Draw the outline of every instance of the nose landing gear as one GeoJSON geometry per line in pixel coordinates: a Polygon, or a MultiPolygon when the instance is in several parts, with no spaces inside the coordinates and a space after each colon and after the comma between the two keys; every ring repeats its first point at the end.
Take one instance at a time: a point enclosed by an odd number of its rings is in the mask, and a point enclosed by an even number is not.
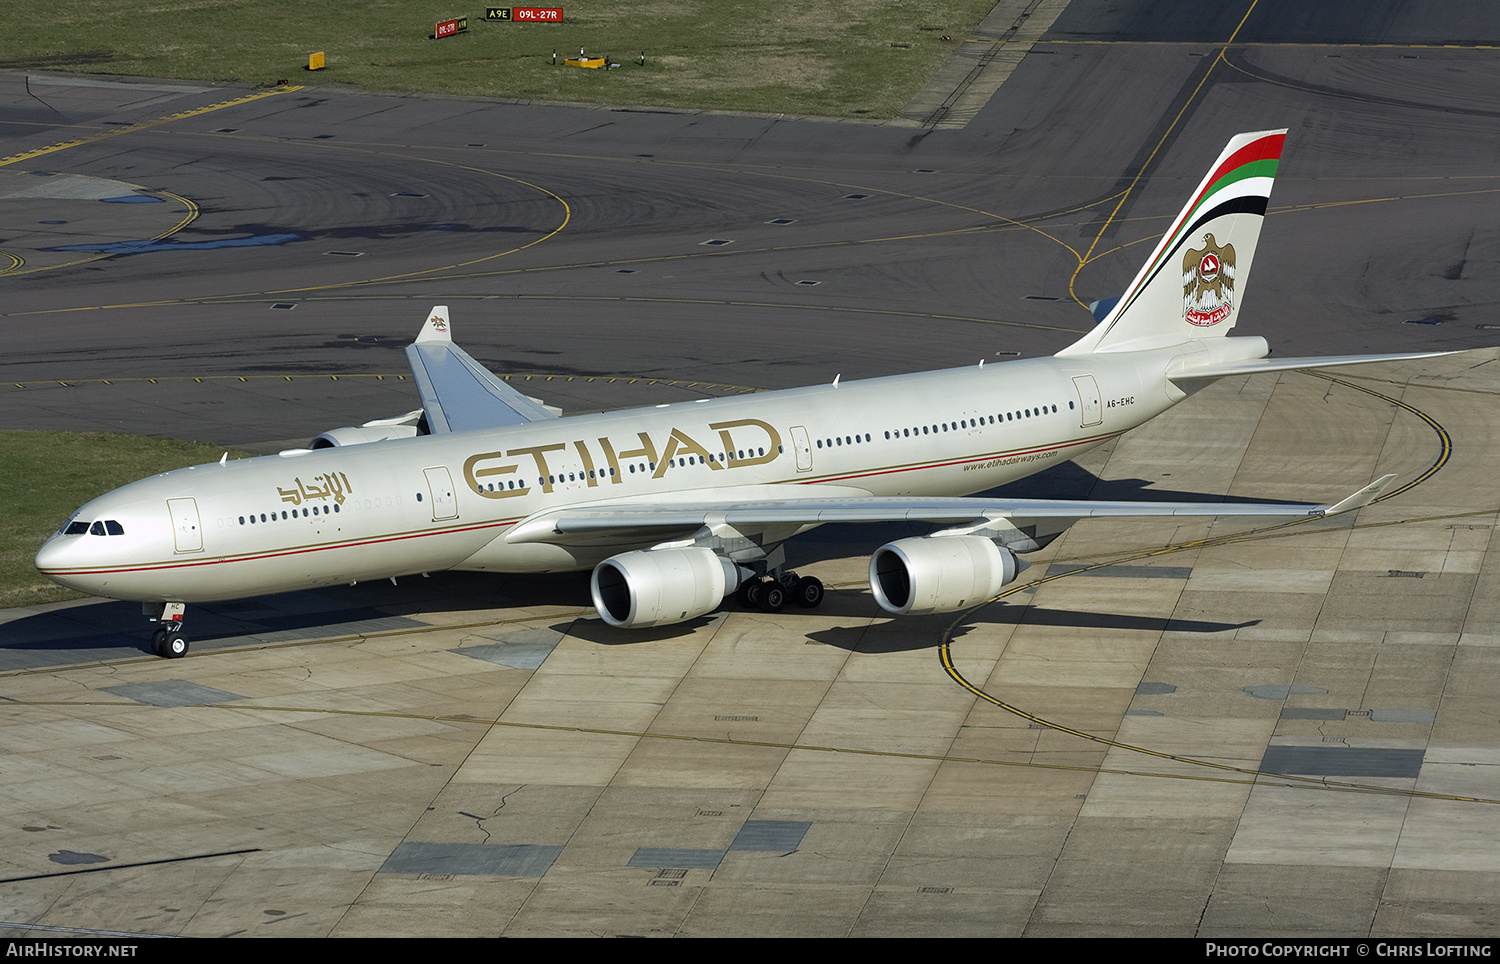
{"type": "Polygon", "coordinates": [[[168,602],[161,604],[147,603],[143,604],[143,612],[154,621],[160,624],[151,637],[151,646],[153,653],[159,657],[173,659],[185,656],[189,648],[189,639],[182,633],[185,604],[168,602]]]}

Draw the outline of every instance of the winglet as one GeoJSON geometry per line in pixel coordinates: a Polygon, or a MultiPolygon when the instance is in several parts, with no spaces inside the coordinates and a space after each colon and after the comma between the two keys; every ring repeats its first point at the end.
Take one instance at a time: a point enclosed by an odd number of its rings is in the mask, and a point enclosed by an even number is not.
{"type": "Polygon", "coordinates": [[[414,344],[451,344],[451,338],[447,306],[440,305],[433,307],[425,324],[416,339],[414,344]]]}
{"type": "Polygon", "coordinates": [[[1330,517],[1367,506],[1381,495],[1395,477],[1395,474],[1388,474],[1335,504],[1328,507],[1321,513],[1325,517],[1330,517]]]}

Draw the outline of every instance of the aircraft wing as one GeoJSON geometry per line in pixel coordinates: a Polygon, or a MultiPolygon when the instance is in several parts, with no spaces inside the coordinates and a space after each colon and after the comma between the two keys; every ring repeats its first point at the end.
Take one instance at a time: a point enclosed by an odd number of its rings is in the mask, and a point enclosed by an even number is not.
{"type": "Polygon", "coordinates": [[[557,417],[558,413],[523,395],[495,376],[452,342],[446,306],[435,306],[417,338],[406,350],[422,401],[430,434],[437,434],[528,423],[557,417]]]}
{"type": "Polygon", "coordinates": [[[577,506],[534,517],[512,527],[506,538],[508,542],[543,542],[564,544],[624,532],[658,532],[664,541],[671,536],[691,533],[708,524],[747,530],[770,526],[797,526],[839,522],[860,523],[907,521],[962,525],[1006,520],[1018,527],[1045,521],[1069,523],[1086,518],[1209,516],[1295,519],[1329,517],[1369,505],[1395,477],[1388,474],[1337,503],[1326,505],[1245,503],[1015,500],[974,498],[846,496],[738,501],[663,503],[622,502],[577,506]]]}

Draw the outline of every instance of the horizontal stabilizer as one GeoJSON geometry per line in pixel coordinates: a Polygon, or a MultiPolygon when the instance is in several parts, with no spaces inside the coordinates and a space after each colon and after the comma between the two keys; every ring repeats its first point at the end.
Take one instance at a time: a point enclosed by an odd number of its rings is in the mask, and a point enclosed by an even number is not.
{"type": "Polygon", "coordinates": [[[1381,354],[1247,359],[1242,361],[1216,362],[1209,360],[1195,364],[1192,357],[1182,357],[1167,373],[1167,377],[1174,381],[1198,379],[1215,379],[1229,376],[1246,375],[1283,371],[1325,368],[1385,362],[1408,361],[1442,356],[1454,352],[1431,352],[1396,354],[1381,354]]]}
{"type": "Polygon", "coordinates": [[[435,306],[419,335],[406,351],[427,418],[429,433],[438,434],[529,423],[557,417],[555,413],[507,385],[452,342],[446,306],[435,306]]]}

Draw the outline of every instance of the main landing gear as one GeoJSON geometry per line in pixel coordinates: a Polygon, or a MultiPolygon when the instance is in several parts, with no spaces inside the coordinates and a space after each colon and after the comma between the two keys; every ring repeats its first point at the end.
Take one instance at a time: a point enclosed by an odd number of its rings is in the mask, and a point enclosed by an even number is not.
{"type": "Polygon", "coordinates": [[[143,603],[144,614],[160,625],[151,636],[151,646],[153,653],[159,657],[173,659],[185,656],[189,648],[189,639],[182,633],[185,610],[185,603],[143,603]]]}
{"type": "Polygon", "coordinates": [[[780,612],[789,600],[803,608],[814,608],[820,605],[824,597],[824,587],[820,580],[811,576],[800,577],[790,570],[778,570],[765,575],[754,575],[742,583],[737,592],[738,601],[743,608],[773,613],[780,612]]]}

